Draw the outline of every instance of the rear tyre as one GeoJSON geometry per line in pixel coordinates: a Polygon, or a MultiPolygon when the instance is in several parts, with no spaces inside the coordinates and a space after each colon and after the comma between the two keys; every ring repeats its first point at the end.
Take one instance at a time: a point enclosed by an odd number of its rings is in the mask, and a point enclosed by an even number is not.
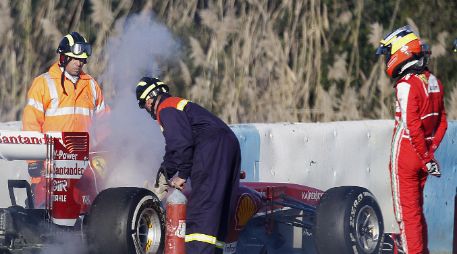
{"type": "Polygon", "coordinates": [[[86,238],[91,253],[135,254],[147,254],[162,253],[163,247],[165,228],[165,213],[158,198],[151,191],[142,188],[124,187],[107,189],[98,194],[92,205],[87,219],[86,238]]]}
{"type": "Polygon", "coordinates": [[[355,186],[345,186],[328,189],[324,194],[316,211],[315,238],[316,248],[320,254],[334,253],[349,254],[356,253],[369,254],[380,253],[383,239],[383,220],[381,211],[373,195],[367,189],[355,186]]]}

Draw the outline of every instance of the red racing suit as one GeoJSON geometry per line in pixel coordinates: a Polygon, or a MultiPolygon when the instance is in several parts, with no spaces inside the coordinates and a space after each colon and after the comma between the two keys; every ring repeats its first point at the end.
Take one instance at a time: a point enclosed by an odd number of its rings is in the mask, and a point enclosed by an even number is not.
{"type": "Polygon", "coordinates": [[[397,81],[395,86],[396,96],[395,128],[392,143],[390,168],[393,199],[395,215],[400,227],[403,248],[408,254],[428,253],[427,242],[427,227],[423,211],[423,191],[428,173],[426,169],[425,164],[434,158],[434,153],[443,138],[447,128],[447,122],[443,99],[443,87],[440,81],[428,71],[421,74],[407,74],[397,81]]]}

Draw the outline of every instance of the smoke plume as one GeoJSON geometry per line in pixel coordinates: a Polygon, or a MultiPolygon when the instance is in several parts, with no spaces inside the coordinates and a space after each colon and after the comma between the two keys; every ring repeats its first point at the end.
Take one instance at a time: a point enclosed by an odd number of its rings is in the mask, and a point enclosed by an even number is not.
{"type": "Polygon", "coordinates": [[[139,109],[136,99],[135,92],[136,83],[144,76],[155,76],[160,78],[161,71],[158,60],[165,60],[177,57],[178,44],[173,38],[167,27],[154,20],[154,16],[150,12],[131,16],[125,20],[116,25],[117,35],[108,39],[105,49],[105,53],[108,57],[108,65],[107,69],[100,79],[104,85],[114,86],[116,94],[110,104],[112,110],[109,122],[109,132],[108,149],[110,153],[109,162],[106,183],[106,187],[125,186],[132,186],[143,187],[146,180],[150,185],[154,180],[164,153],[164,140],[158,125],[143,109],[139,109]]]}
{"type": "MultiPolygon", "coordinates": [[[[155,21],[152,12],[129,16],[127,19],[117,21],[115,35],[109,38],[103,51],[107,55],[108,61],[107,69],[98,80],[105,86],[114,87],[115,94],[114,99],[108,103],[111,110],[108,118],[100,122],[95,122],[95,137],[107,137],[103,140],[98,139],[98,144],[91,143],[91,150],[96,152],[105,151],[106,161],[105,176],[103,188],[126,186],[146,187],[144,185],[152,186],[164,153],[164,140],[158,125],[145,110],[139,108],[136,100],[135,91],[136,84],[144,76],[155,76],[160,78],[160,68],[158,60],[163,61],[177,56],[178,43],[175,42],[167,27],[155,21]]],[[[39,253],[55,254],[72,249],[71,253],[87,253],[87,248],[80,243],[76,244],[71,244],[76,239],[74,235],[61,234],[58,238],[59,242],[48,246],[39,253]]]]}

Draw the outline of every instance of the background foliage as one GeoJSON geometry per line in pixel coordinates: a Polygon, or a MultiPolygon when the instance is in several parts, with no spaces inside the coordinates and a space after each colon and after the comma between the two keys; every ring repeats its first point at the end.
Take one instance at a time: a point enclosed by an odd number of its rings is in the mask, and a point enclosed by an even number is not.
{"type": "MultiPolygon", "coordinates": [[[[104,72],[106,65],[104,46],[110,35],[115,33],[115,24],[123,21],[129,14],[152,11],[156,14],[156,18],[168,26],[182,45],[182,57],[164,65],[163,79],[177,87],[175,94],[188,98],[203,105],[229,122],[325,121],[392,118],[394,105],[392,82],[384,73],[384,61],[375,57],[374,52],[380,39],[392,29],[408,24],[414,27],[425,41],[432,46],[432,71],[442,80],[447,92],[446,102],[449,118],[454,120],[457,115],[457,54],[451,55],[451,41],[457,37],[457,2],[442,0],[421,1],[417,0],[404,1],[398,0],[379,1],[371,0],[243,0],[150,0],[146,1],[114,0],[82,0],[68,1],[46,0],[0,0],[0,121],[20,120],[28,89],[34,77],[47,70],[56,59],[55,50],[62,36],[71,31],[78,31],[87,36],[93,45],[94,52],[85,70],[96,78],[104,72]]],[[[106,81],[102,84],[108,102],[113,102],[117,91],[106,81]]]]}

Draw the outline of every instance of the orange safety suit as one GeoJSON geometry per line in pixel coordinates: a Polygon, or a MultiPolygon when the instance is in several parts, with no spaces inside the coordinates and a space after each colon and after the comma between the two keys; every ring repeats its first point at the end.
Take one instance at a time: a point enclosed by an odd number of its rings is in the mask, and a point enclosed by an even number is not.
{"type": "MultiPolygon", "coordinates": [[[[101,89],[97,82],[88,74],[81,72],[79,79],[76,84],[65,78],[64,84],[66,95],[61,85],[61,78],[62,72],[57,62],[50,67],[49,71],[35,78],[29,91],[27,97],[27,104],[24,109],[22,122],[24,131],[38,131],[44,133],[55,131],[60,132],[64,131],[71,132],[89,132],[95,116],[101,116],[110,110],[105,104],[101,89]]],[[[31,182],[35,184],[41,182],[41,177],[33,177],[31,182]]]]}

